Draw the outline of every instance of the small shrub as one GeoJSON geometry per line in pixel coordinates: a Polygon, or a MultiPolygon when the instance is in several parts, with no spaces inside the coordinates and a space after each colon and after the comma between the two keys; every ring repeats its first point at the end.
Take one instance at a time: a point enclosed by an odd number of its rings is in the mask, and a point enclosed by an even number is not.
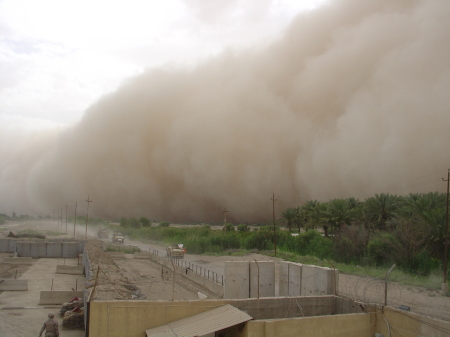
{"type": "Polygon", "coordinates": [[[250,227],[248,225],[244,224],[240,224],[237,226],[237,230],[241,232],[246,232],[250,231],[250,227]]]}
{"type": "Polygon", "coordinates": [[[171,224],[167,221],[161,221],[158,226],[161,227],[169,227],[170,225],[171,224]]]}
{"type": "Polygon", "coordinates": [[[142,227],[150,227],[151,225],[150,221],[149,219],[145,217],[141,217],[139,220],[140,223],[142,227]]]}
{"type": "Polygon", "coordinates": [[[234,225],[230,223],[226,223],[223,227],[223,230],[226,231],[235,231],[235,229],[234,225]]]}

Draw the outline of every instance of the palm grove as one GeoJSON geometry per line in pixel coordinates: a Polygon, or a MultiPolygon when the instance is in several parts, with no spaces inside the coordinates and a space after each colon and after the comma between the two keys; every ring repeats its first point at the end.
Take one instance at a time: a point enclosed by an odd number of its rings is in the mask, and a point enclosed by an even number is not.
{"type": "Polygon", "coordinates": [[[289,231],[293,228],[306,230],[306,233],[300,234],[296,243],[304,247],[288,247],[302,253],[311,254],[324,258],[330,258],[339,262],[375,266],[383,266],[395,263],[399,266],[411,271],[427,274],[432,270],[440,268],[444,253],[446,205],[446,194],[434,192],[425,194],[410,194],[406,196],[399,196],[387,194],[379,194],[361,201],[353,198],[343,199],[334,199],[327,202],[309,201],[299,208],[286,208],[281,215],[282,219],[289,231]],[[307,232],[321,227],[324,237],[320,238],[315,234],[314,240],[318,240],[314,246],[307,238],[314,235],[307,232]]]}

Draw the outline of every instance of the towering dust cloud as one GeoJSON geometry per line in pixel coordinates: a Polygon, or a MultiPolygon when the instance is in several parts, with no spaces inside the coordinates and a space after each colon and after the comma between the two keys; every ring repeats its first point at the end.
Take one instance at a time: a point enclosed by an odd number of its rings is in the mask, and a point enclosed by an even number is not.
{"type": "Polygon", "coordinates": [[[145,216],[155,219],[220,221],[225,204],[230,212],[228,216],[236,221],[270,220],[272,192],[278,198],[277,207],[297,206],[309,199],[327,200],[336,197],[366,197],[382,192],[401,194],[445,190],[441,180],[450,164],[450,94],[450,1],[355,1],[331,1],[318,9],[298,16],[280,39],[263,49],[237,53],[229,52],[205,61],[191,70],[168,67],[150,70],[128,81],[119,89],[88,109],[80,123],[62,133],[39,155],[25,159],[17,157],[12,165],[27,165],[14,175],[15,183],[2,173],[0,197],[3,204],[14,201],[44,213],[66,204],[84,201],[89,193],[93,201],[91,208],[94,215],[103,217],[145,216]],[[418,177],[433,177],[427,185],[416,184],[418,177]]]}

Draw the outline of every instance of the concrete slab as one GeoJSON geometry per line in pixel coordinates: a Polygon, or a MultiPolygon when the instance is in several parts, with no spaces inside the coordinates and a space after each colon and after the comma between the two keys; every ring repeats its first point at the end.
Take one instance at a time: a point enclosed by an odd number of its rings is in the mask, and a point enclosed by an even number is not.
{"type": "Polygon", "coordinates": [[[301,287],[301,296],[314,296],[315,292],[316,292],[315,285],[314,270],[315,266],[308,265],[304,265],[302,266],[301,287]]]}
{"type": "Polygon", "coordinates": [[[296,263],[290,263],[289,266],[289,285],[288,296],[301,296],[302,268],[302,264],[296,263]]]}
{"type": "Polygon", "coordinates": [[[19,256],[24,257],[29,257],[31,256],[30,251],[31,242],[16,241],[16,249],[19,256]]]}
{"type": "MultiPolygon", "coordinates": [[[[315,267],[314,274],[315,277],[316,295],[332,295],[335,293],[334,270],[330,268],[322,267],[315,267]]],[[[338,271],[336,271],[336,276],[338,275],[338,271]]]]}
{"type": "Polygon", "coordinates": [[[108,254],[109,254],[111,258],[116,259],[124,259],[125,257],[125,253],[123,252],[115,252],[109,251],[108,254]]]}
{"type": "Polygon", "coordinates": [[[4,257],[2,262],[4,263],[13,264],[31,264],[33,263],[33,259],[30,257],[4,257]]]}
{"type": "Polygon", "coordinates": [[[288,296],[289,286],[289,262],[281,261],[280,261],[278,265],[279,265],[278,274],[279,278],[278,285],[279,290],[278,291],[278,296],[283,297],[284,297],[288,296]]]}
{"type": "Polygon", "coordinates": [[[83,291],[41,291],[40,293],[40,297],[39,304],[42,305],[60,305],[69,301],[75,297],[83,298],[83,291]]]}
{"type": "Polygon", "coordinates": [[[28,288],[28,280],[10,279],[0,279],[0,291],[26,291],[28,288]]]}
{"type": "Polygon", "coordinates": [[[224,298],[230,298],[234,299],[245,298],[249,298],[249,261],[226,261],[225,264],[224,296],[224,298]]]}
{"type": "Polygon", "coordinates": [[[61,265],[57,265],[56,270],[56,274],[66,274],[79,275],[83,275],[84,273],[84,267],[82,266],[75,266],[61,265]]]}
{"type": "Polygon", "coordinates": [[[133,254],[133,258],[138,259],[151,259],[153,255],[154,254],[143,252],[137,252],[133,254]]]}
{"type": "Polygon", "coordinates": [[[37,256],[33,256],[32,254],[32,257],[39,258],[43,257],[47,257],[47,243],[45,242],[38,242],[40,243],[36,243],[37,249],[33,250],[35,251],[33,252],[37,254],[37,256]]]}
{"type": "Polygon", "coordinates": [[[275,297],[275,261],[250,261],[250,298],[267,297],[275,297]]]}

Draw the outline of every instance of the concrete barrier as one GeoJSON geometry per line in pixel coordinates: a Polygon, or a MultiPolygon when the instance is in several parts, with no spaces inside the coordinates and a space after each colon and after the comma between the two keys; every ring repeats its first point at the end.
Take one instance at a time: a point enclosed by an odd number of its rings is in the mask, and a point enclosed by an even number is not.
{"type": "Polygon", "coordinates": [[[280,262],[279,263],[279,271],[278,269],[279,275],[279,289],[278,296],[280,297],[284,297],[288,296],[289,286],[289,281],[288,277],[289,273],[289,262],[282,261],[280,262]]]}
{"type": "Polygon", "coordinates": [[[301,284],[301,296],[313,296],[316,292],[315,280],[314,273],[315,266],[307,265],[303,265],[302,267],[301,284]]]}
{"type": "Polygon", "coordinates": [[[279,297],[292,296],[300,296],[302,287],[302,269],[303,265],[298,263],[286,262],[280,262],[279,287],[279,297]]]}
{"type": "Polygon", "coordinates": [[[12,264],[31,264],[33,263],[33,259],[30,257],[4,257],[3,259],[3,263],[12,264]]]}
{"type": "Polygon", "coordinates": [[[333,278],[332,269],[327,268],[323,267],[315,267],[314,272],[314,277],[315,291],[314,295],[325,295],[332,294],[333,288],[333,278]]]}
{"type": "Polygon", "coordinates": [[[224,294],[224,298],[229,299],[236,299],[249,298],[250,295],[249,290],[249,278],[250,274],[248,261],[226,261],[225,264],[225,271],[224,294]]]}
{"type": "Polygon", "coordinates": [[[0,279],[0,291],[24,291],[28,290],[28,280],[8,279],[0,279]]]}
{"type": "Polygon", "coordinates": [[[83,291],[41,291],[40,294],[40,298],[39,305],[60,305],[69,301],[75,297],[83,298],[83,291]]]}
{"type": "Polygon", "coordinates": [[[275,297],[275,261],[250,261],[250,298],[267,297],[275,297]]]}
{"type": "Polygon", "coordinates": [[[16,251],[16,244],[15,240],[7,239],[0,239],[0,252],[3,253],[12,253],[16,251]]]}
{"type": "Polygon", "coordinates": [[[82,266],[77,266],[61,265],[57,265],[56,270],[56,274],[66,274],[79,275],[83,275],[84,273],[84,267],[82,266]]]}
{"type": "Polygon", "coordinates": [[[123,252],[117,252],[109,251],[107,252],[111,258],[116,259],[124,259],[125,257],[125,253],[123,252]]]}
{"type": "Polygon", "coordinates": [[[289,287],[288,296],[292,296],[296,297],[301,295],[302,277],[302,264],[296,263],[290,263],[289,268],[289,287]]]}
{"type": "Polygon", "coordinates": [[[136,252],[135,254],[134,252],[133,258],[138,259],[152,259],[152,256],[153,254],[145,252],[136,252]]]}

